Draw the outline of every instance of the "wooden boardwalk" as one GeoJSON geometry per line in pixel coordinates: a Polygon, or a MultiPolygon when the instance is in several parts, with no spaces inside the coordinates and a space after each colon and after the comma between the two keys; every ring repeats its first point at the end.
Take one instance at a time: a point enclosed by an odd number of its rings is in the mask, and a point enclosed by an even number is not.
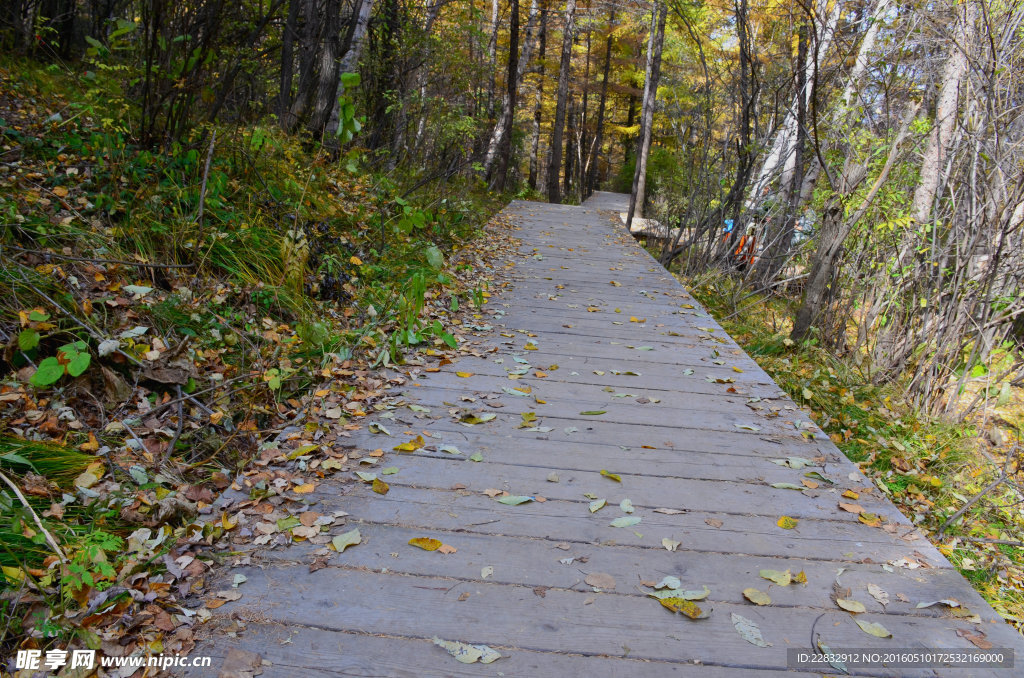
{"type": "MultiPolygon", "coordinates": [[[[407,400],[431,411],[397,409],[383,422],[393,436],[358,431],[351,440],[361,449],[390,448],[425,430],[428,445],[456,445],[461,455],[435,450],[387,454],[383,466],[399,466],[384,497],[342,474],[320,484],[311,500],[320,514],[343,509],[351,515],[335,535],[359,527],[364,542],[330,558],[328,566],[310,574],[311,544],[253,554],[251,565],[224,573],[246,575],[245,598],[215,610],[215,617],[244,622],[233,637],[219,632],[194,651],[215,656],[213,672],[231,647],[258,653],[264,660],[262,676],[710,676],[777,676],[787,669],[787,648],[809,649],[817,638],[833,649],[973,649],[961,632],[984,632],[995,647],[1024,648],[1021,638],[835,447],[666,271],[616,225],[625,196],[599,192],[581,207],[514,202],[504,212],[520,230],[525,257],[510,271],[514,283],[491,299],[483,322],[494,326],[479,352],[433,372],[417,371],[403,387],[407,400]],[[677,577],[685,590],[711,589],[707,599],[695,603],[712,614],[696,621],[671,612],[646,594],[667,575],[677,577]],[[492,664],[462,664],[430,641],[434,638],[489,645],[504,656],[492,664]],[[917,603],[955,598],[980,617],[980,623],[954,617],[943,604],[919,609],[917,603]],[[754,622],[770,647],[757,647],[737,633],[734,614],[754,622]],[[781,586],[759,576],[764,569],[806,574],[807,583],[781,586]],[[486,423],[465,426],[448,413],[458,407],[497,415],[486,423]],[[456,553],[427,552],[407,544],[414,537],[433,537],[457,549],[456,553]],[[887,521],[872,527],[837,504],[855,504],[887,521]],[[507,506],[483,491],[493,488],[536,500],[507,506]],[[867,608],[855,617],[835,604],[836,589],[867,608]],[[880,639],[861,630],[855,621],[881,623],[894,637],[880,639]],[[749,587],[769,594],[772,603],[758,607],[743,597],[749,587]],[[791,456],[811,464],[799,469],[775,463],[791,456]],[[611,527],[612,520],[641,518],[633,527],[611,527]],[[797,520],[793,530],[778,526],[782,515],[797,520]],[[608,504],[592,514],[589,506],[595,496],[608,504]]],[[[1020,669],[887,669],[849,669],[853,675],[934,676],[1020,676],[1020,669]]],[[[826,664],[803,675],[841,674],[826,664]]]]}

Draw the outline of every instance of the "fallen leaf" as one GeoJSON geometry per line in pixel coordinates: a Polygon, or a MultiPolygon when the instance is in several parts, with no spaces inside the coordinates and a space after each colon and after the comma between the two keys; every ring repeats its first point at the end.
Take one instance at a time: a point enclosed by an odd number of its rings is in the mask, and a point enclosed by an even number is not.
{"type": "Polygon", "coordinates": [[[331,544],[335,551],[342,552],[349,546],[356,545],[361,543],[361,535],[358,529],[355,529],[340,535],[337,535],[332,538],[331,544]]]}
{"type": "Polygon", "coordinates": [[[662,589],[666,588],[676,590],[681,588],[681,581],[677,577],[669,575],[664,577],[659,583],[653,587],[657,589],[662,589]]]}
{"type": "Polygon", "coordinates": [[[683,514],[687,511],[678,509],[664,508],[657,508],[652,511],[658,513],[669,515],[674,515],[683,514]]]}
{"type": "Polygon", "coordinates": [[[434,538],[418,537],[409,540],[409,544],[420,548],[427,551],[437,551],[444,543],[434,538]]]}
{"type": "Polygon", "coordinates": [[[792,575],[790,570],[782,571],[767,569],[761,569],[759,575],[763,578],[769,580],[781,586],[788,586],[792,580],[792,575]]]}
{"type": "Polygon", "coordinates": [[[389,485],[383,481],[376,477],[372,482],[372,491],[378,494],[385,495],[389,492],[389,485]]]}
{"type": "Polygon", "coordinates": [[[631,501],[627,498],[620,501],[620,508],[624,513],[631,514],[635,511],[634,507],[631,501]]]}
{"type": "Polygon", "coordinates": [[[856,500],[859,499],[859,494],[851,490],[847,490],[842,493],[842,496],[848,499],[856,500]]]}
{"type": "Polygon", "coordinates": [[[857,614],[866,612],[866,607],[858,601],[842,598],[836,598],[835,603],[841,608],[852,613],[857,614]]]}
{"type": "Polygon", "coordinates": [[[878,602],[883,605],[889,604],[889,594],[879,586],[870,582],[866,588],[870,595],[878,602]]]}
{"type": "Polygon", "coordinates": [[[722,527],[724,523],[720,520],[715,518],[709,518],[704,520],[706,524],[717,529],[722,527]]]}
{"type": "Polygon", "coordinates": [[[662,544],[665,548],[671,552],[675,552],[682,543],[679,541],[674,541],[666,537],[662,539],[662,544]]]}
{"type": "Polygon", "coordinates": [[[444,554],[452,554],[457,552],[457,548],[447,544],[441,544],[441,546],[437,548],[437,552],[444,554]]]}
{"type": "Polygon", "coordinates": [[[710,616],[711,609],[704,610],[693,602],[679,597],[671,597],[667,598],[658,598],[661,605],[674,612],[680,613],[691,619],[704,619],[710,616]]]}
{"type": "Polygon", "coordinates": [[[758,626],[755,622],[735,613],[731,613],[731,618],[733,625],[740,636],[749,643],[762,648],[771,647],[771,643],[765,641],[758,626]]]}
{"type": "Polygon", "coordinates": [[[510,495],[497,497],[496,501],[508,505],[517,505],[534,501],[534,497],[530,496],[510,495]]]}
{"type": "Polygon", "coordinates": [[[873,623],[865,621],[856,618],[855,621],[862,631],[870,635],[880,638],[891,638],[892,634],[882,625],[879,623],[873,623]]]}
{"type": "Polygon", "coordinates": [[[778,519],[777,524],[781,529],[792,529],[796,528],[798,524],[798,520],[787,516],[782,516],[778,519]]]}
{"type": "Polygon", "coordinates": [[[595,588],[605,590],[612,590],[616,588],[616,583],[614,579],[611,575],[604,573],[591,573],[586,576],[584,580],[585,583],[595,588]]]}
{"type": "Polygon", "coordinates": [[[481,453],[477,452],[470,456],[469,460],[473,462],[481,462],[483,461],[483,457],[481,453]]]}
{"type": "Polygon", "coordinates": [[[502,657],[501,654],[486,645],[471,645],[457,641],[446,641],[434,636],[433,643],[445,649],[455,658],[462,663],[474,663],[478,661],[484,664],[489,664],[502,657]]]}
{"type": "Polygon", "coordinates": [[[310,493],[314,491],[315,487],[314,483],[306,483],[294,487],[293,492],[300,494],[310,493]]]}
{"type": "Polygon", "coordinates": [[[493,566],[485,566],[481,571],[481,578],[486,579],[493,575],[494,570],[493,566]]]}
{"type": "Polygon", "coordinates": [[[771,599],[768,594],[754,588],[748,588],[743,591],[744,598],[759,606],[771,604],[771,599]]]}
{"type": "Polygon", "coordinates": [[[621,482],[621,478],[620,475],[611,473],[603,469],[599,472],[601,476],[605,477],[617,482],[621,482]]]}
{"type": "Polygon", "coordinates": [[[979,648],[985,650],[991,649],[993,647],[993,643],[986,640],[986,634],[980,631],[974,632],[967,629],[957,629],[956,632],[957,635],[966,639],[979,648]]]}
{"type": "Polygon", "coordinates": [[[609,526],[618,528],[635,526],[641,522],[641,518],[637,516],[624,516],[613,520],[609,526]]]}
{"type": "Polygon", "coordinates": [[[482,491],[484,494],[492,498],[502,493],[502,491],[498,489],[494,488],[488,488],[482,491]]]}
{"type": "Polygon", "coordinates": [[[589,505],[589,509],[592,514],[604,507],[607,503],[605,499],[596,499],[598,500],[591,501],[589,505]]]}
{"type": "Polygon", "coordinates": [[[852,513],[860,514],[864,511],[863,507],[858,504],[839,502],[838,506],[845,511],[852,513]]]}
{"type": "Polygon", "coordinates": [[[858,515],[859,521],[871,527],[879,527],[882,525],[882,521],[881,517],[873,513],[863,512],[858,515]]]}
{"type": "Polygon", "coordinates": [[[455,375],[461,378],[467,378],[471,377],[475,374],[471,372],[466,372],[458,371],[455,375]]]}
{"type": "Polygon", "coordinates": [[[601,415],[607,412],[604,410],[589,410],[580,412],[580,415],[593,416],[601,415]]]}

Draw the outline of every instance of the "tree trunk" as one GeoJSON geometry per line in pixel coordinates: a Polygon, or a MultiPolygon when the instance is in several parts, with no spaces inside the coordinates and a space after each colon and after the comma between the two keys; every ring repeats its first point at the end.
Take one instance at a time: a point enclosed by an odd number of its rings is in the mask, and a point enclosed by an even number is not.
{"type": "Polygon", "coordinates": [[[291,92],[294,72],[294,44],[297,32],[298,18],[302,0],[290,0],[288,13],[285,25],[282,30],[281,66],[279,94],[277,104],[277,113],[279,121],[283,121],[292,101],[292,96],[291,92]]]}
{"type": "Polygon", "coordinates": [[[540,132],[542,113],[543,87],[545,71],[546,25],[547,8],[543,7],[540,14],[539,48],[538,65],[538,77],[537,86],[535,91],[529,169],[528,184],[531,190],[537,190],[539,176],[539,152],[540,132]]]}
{"type": "Polygon", "coordinates": [[[325,33],[318,60],[316,88],[313,100],[313,110],[307,123],[307,128],[316,140],[322,140],[329,117],[336,98],[338,83],[338,75],[340,44],[340,10],[341,0],[326,0],[324,21],[325,33]]]}
{"type": "Polygon", "coordinates": [[[345,92],[345,86],[340,80],[341,74],[358,72],[359,64],[365,42],[365,38],[374,6],[374,0],[359,0],[358,10],[349,33],[348,46],[340,62],[338,70],[338,84],[326,130],[326,138],[333,140],[337,133],[340,122],[340,98],[345,92]]]}
{"type": "Polygon", "coordinates": [[[562,48],[556,98],[556,110],[551,139],[547,176],[547,190],[549,202],[557,203],[561,201],[559,182],[562,157],[563,132],[565,123],[568,83],[571,67],[571,62],[576,4],[576,0],[567,0],[564,17],[562,48]]]}
{"type": "Polygon", "coordinates": [[[593,193],[596,181],[597,167],[603,141],[603,130],[608,88],[611,56],[614,39],[615,13],[615,6],[611,7],[609,17],[609,24],[601,90],[599,100],[594,141],[588,164],[584,190],[586,197],[593,193]]]}
{"type": "Polygon", "coordinates": [[[625,230],[630,231],[632,221],[635,216],[642,216],[646,190],[646,170],[652,135],[654,109],[656,104],[657,86],[660,75],[661,60],[667,11],[667,6],[656,0],[652,13],[651,31],[648,43],[646,75],[641,117],[641,130],[629,207],[625,230]]]}
{"type": "Polygon", "coordinates": [[[519,0],[510,0],[509,47],[506,80],[506,91],[501,123],[502,131],[495,175],[491,184],[492,189],[501,191],[505,189],[512,145],[511,143],[518,86],[519,28],[519,0]]]}
{"type": "Polygon", "coordinates": [[[754,277],[765,285],[773,281],[784,266],[790,251],[799,204],[802,181],[804,148],[806,137],[807,98],[802,94],[807,88],[807,69],[802,66],[807,61],[808,41],[808,29],[806,21],[802,21],[798,29],[797,83],[798,99],[798,108],[795,120],[796,130],[793,153],[792,169],[787,168],[788,173],[784,175],[784,180],[789,182],[786,188],[787,207],[778,232],[773,234],[767,231],[763,234],[764,242],[764,249],[754,271],[754,277]]]}
{"type": "MultiPolygon", "coordinates": [[[[503,98],[502,113],[492,132],[488,145],[484,163],[485,176],[492,181],[494,177],[494,164],[500,149],[505,147],[505,140],[510,140],[506,150],[511,155],[511,136],[513,129],[516,104],[524,76],[532,55],[534,34],[538,12],[537,0],[533,0],[527,22],[521,55],[517,57],[514,72],[508,71],[514,75],[514,88],[506,84],[506,92],[503,98]]],[[[515,22],[518,37],[518,15],[515,22]]],[[[509,158],[505,158],[503,162],[508,166],[509,158]]],[[[514,4],[518,9],[518,0],[514,0],[514,4]]],[[[510,27],[510,43],[511,41],[511,25],[510,27]]]]}
{"type": "Polygon", "coordinates": [[[947,154],[957,118],[961,84],[968,67],[968,49],[973,40],[977,10],[974,0],[954,4],[953,35],[949,55],[944,65],[941,80],[941,88],[936,107],[935,120],[922,158],[919,182],[915,190],[911,213],[916,222],[922,224],[929,221],[947,154]]]}
{"type": "Polygon", "coordinates": [[[320,33],[317,17],[317,0],[301,0],[304,6],[303,19],[299,40],[299,64],[298,71],[299,79],[297,84],[296,95],[288,111],[281,121],[282,128],[289,132],[301,121],[311,100],[316,81],[315,74],[316,56],[320,33]]]}

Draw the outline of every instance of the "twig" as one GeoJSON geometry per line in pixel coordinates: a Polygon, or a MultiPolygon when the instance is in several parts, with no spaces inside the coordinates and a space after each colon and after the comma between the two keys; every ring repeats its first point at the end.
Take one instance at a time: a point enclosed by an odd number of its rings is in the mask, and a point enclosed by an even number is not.
{"type": "Polygon", "coordinates": [[[121,260],[71,256],[42,250],[28,249],[19,247],[12,245],[5,245],[5,247],[25,253],[36,254],[67,260],[94,263],[125,265],[140,267],[168,269],[187,268],[195,268],[195,263],[183,264],[161,264],[137,262],[126,260],[121,260]]]}
{"type": "Polygon", "coordinates": [[[938,531],[938,535],[942,536],[947,528],[954,523],[986,494],[1008,479],[1009,475],[1008,470],[1013,463],[1013,461],[1019,451],[1019,447],[1015,447],[1007,456],[1005,460],[999,476],[979,492],[972,497],[958,510],[944,522],[938,531]]]}
{"type": "Polygon", "coordinates": [[[176,431],[167,449],[164,454],[159,466],[161,470],[168,460],[173,454],[174,449],[182,433],[184,425],[184,409],[183,407],[185,398],[182,397],[181,385],[176,385],[176,389],[178,398],[177,409],[178,422],[176,431]]]}
{"type": "Polygon", "coordinates": [[[0,477],[14,492],[22,504],[30,513],[39,529],[45,536],[46,540],[62,563],[67,562],[67,558],[54,538],[44,526],[41,520],[24,496],[18,487],[4,474],[0,471],[0,477]]]}
{"type": "Polygon", "coordinates": [[[1007,545],[1017,547],[1024,547],[1024,542],[1012,540],[1000,539],[984,538],[965,536],[960,536],[959,538],[969,542],[1003,545],[1007,545]]]}
{"type": "Polygon", "coordinates": [[[204,171],[201,186],[198,209],[196,220],[199,230],[196,240],[196,247],[197,251],[201,245],[203,233],[203,222],[206,191],[216,137],[216,129],[212,134],[205,162],[204,171]]]}

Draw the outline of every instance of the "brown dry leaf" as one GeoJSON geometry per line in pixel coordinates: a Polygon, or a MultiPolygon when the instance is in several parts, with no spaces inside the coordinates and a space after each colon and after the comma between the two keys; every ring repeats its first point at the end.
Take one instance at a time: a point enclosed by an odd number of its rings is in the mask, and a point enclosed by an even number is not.
{"type": "Polygon", "coordinates": [[[657,508],[652,511],[658,513],[669,515],[674,515],[686,513],[686,511],[677,509],[665,508],[657,508]]]}
{"type": "Polygon", "coordinates": [[[494,488],[489,488],[484,490],[483,489],[483,493],[489,497],[493,498],[498,495],[502,494],[502,491],[494,488]]]}
{"type": "Polygon", "coordinates": [[[958,636],[966,639],[980,649],[985,650],[991,649],[994,645],[990,641],[986,640],[986,634],[981,631],[973,631],[966,629],[957,629],[956,632],[958,636]]]}
{"type": "Polygon", "coordinates": [[[441,546],[437,548],[437,552],[444,554],[452,554],[457,552],[457,548],[447,544],[441,544],[441,546]]]}
{"type": "Polygon", "coordinates": [[[724,523],[721,520],[713,518],[704,519],[706,524],[717,529],[722,527],[724,523]]]}
{"type": "Polygon", "coordinates": [[[604,573],[591,573],[586,576],[584,580],[586,584],[598,589],[607,590],[612,590],[616,588],[616,583],[614,579],[610,574],[604,573]]]}
{"type": "Polygon", "coordinates": [[[305,494],[310,493],[314,491],[316,486],[312,483],[303,483],[305,484],[298,485],[293,488],[293,492],[300,494],[305,494]]]}
{"type": "Polygon", "coordinates": [[[840,508],[847,512],[859,514],[865,511],[864,510],[863,507],[858,504],[839,502],[838,504],[839,508],[840,508]]]}

